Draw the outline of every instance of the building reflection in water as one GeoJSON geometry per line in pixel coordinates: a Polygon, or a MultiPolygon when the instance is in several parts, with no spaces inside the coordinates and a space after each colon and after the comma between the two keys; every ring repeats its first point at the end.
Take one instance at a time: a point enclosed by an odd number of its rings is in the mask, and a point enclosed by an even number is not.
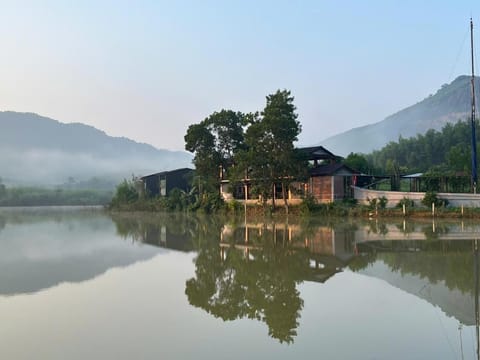
{"type": "Polygon", "coordinates": [[[425,300],[459,321],[459,332],[461,337],[462,326],[475,326],[477,333],[477,354],[478,358],[479,289],[477,236],[480,232],[480,226],[474,223],[429,221],[413,222],[400,220],[396,222],[368,221],[349,222],[301,223],[227,223],[215,217],[196,218],[188,217],[174,219],[167,216],[153,221],[133,220],[127,226],[125,220],[117,222],[119,232],[146,243],[182,251],[196,251],[195,266],[195,275],[186,282],[185,292],[191,305],[200,308],[225,321],[243,318],[255,319],[268,325],[268,334],[282,342],[292,343],[295,338],[304,303],[296,286],[305,281],[324,283],[339,272],[346,270],[381,279],[402,290],[425,300]]]}

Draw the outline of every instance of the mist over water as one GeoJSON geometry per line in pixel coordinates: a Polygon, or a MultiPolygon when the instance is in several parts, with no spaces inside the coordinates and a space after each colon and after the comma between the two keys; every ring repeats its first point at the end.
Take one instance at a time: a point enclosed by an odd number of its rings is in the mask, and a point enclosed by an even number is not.
{"type": "Polygon", "coordinates": [[[86,153],[71,153],[54,150],[32,149],[20,151],[1,148],[0,165],[2,169],[1,177],[6,185],[39,185],[50,186],[64,183],[71,177],[78,181],[84,181],[94,177],[111,180],[118,182],[125,178],[130,179],[132,175],[141,176],[152,173],[176,168],[178,166],[189,166],[188,162],[182,163],[174,160],[161,162],[141,156],[136,157],[132,156],[114,158],[100,157],[86,153]]]}

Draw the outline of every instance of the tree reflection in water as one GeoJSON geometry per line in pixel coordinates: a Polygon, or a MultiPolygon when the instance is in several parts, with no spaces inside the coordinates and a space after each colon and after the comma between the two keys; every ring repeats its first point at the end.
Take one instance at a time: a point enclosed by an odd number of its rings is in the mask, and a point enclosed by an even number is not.
{"type": "Polygon", "coordinates": [[[309,272],[309,259],[306,252],[293,249],[288,243],[274,241],[276,230],[263,229],[254,236],[250,236],[249,241],[253,245],[249,247],[238,246],[232,241],[229,246],[219,249],[218,242],[210,242],[199,250],[195,263],[196,267],[195,277],[186,282],[186,293],[190,303],[225,321],[243,318],[256,319],[267,324],[270,336],[277,339],[281,342],[292,343],[297,333],[298,321],[304,304],[296,287],[309,272]]]}

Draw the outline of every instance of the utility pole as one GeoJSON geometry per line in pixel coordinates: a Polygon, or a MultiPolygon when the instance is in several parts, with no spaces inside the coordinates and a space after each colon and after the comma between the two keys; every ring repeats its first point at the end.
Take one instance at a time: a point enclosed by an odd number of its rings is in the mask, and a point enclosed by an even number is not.
{"type": "Polygon", "coordinates": [[[471,131],[472,160],[472,187],[473,193],[476,193],[477,187],[477,160],[476,137],[476,122],[475,118],[476,114],[475,95],[475,88],[474,65],[474,59],[473,36],[473,22],[470,18],[471,46],[471,68],[472,72],[471,81],[471,131]]]}

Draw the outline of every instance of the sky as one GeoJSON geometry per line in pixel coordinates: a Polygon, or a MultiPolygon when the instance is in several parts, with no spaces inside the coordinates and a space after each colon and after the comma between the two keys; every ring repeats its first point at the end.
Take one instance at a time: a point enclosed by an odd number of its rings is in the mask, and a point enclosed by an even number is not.
{"type": "Polygon", "coordinates": [[[233,0],[79,1],[8,1],[0,0],[0,110],[32,112],[67,123],[79,122],[91,125],[113,136],[123,136],[164,149],[179,150],[184,149],[184,135],[189,125],[201,121],[213,112],[225,109],[246,112],[261,111],[265,105],[265,97],[280,88],[292,91],[302,127],[298,145],[314,145],[331,136],[353,128],[377,122],[394,113],[423,99],[460,75],[470,73],[469,44],[469,20],[472,16],[476,28],[480,28],[480,2],[472,0],[334,1],[233,0]]]}

